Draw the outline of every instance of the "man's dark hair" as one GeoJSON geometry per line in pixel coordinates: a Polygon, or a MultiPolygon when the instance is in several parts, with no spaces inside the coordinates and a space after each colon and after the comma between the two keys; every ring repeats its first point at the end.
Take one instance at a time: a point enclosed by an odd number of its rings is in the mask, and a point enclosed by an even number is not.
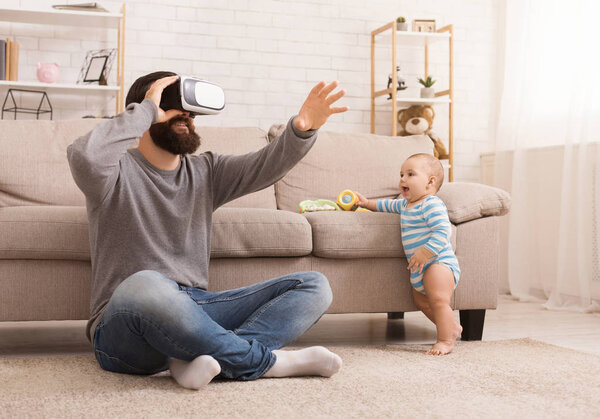
{"type": "MultiPolygon", "coordinates": [[[[168,71],[158,71],[140,77],[133,83],[128,92],[126,99],[126,107],[131,103],[140,103],[144,100],[146,93],[152,84],[154,82],[159,79],[178,74],[168,71]]],[[[160,108],[165,111],[173,109],[183,110],[180,97],[179,90],[180,82],[178,81],[164,88],[164,90],[161,97],[160,108]]]]}

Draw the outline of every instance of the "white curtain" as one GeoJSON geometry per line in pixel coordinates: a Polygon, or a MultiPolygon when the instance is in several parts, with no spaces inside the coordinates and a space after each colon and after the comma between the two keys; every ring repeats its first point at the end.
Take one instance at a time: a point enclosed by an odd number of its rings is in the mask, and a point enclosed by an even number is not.
{"type": "Polygon", "coordinates": [[[519,299],[543,301],[548,308],[587,311],[600,311],[600,25],[600,2],[593,0],[506,0],[503,76],[497,125],[495,169],[495,184],[511,192],[513,203],[508,220],[508,270],[510,293],[519,299]]]}

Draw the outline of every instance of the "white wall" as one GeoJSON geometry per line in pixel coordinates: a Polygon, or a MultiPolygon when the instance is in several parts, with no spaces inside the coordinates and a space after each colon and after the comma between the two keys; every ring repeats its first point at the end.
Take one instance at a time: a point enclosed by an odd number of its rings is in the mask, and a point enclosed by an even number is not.
{"type": "MultiPolygon", "coordinates": [[[[454,125],[456,180],[479,181],[479,153],[491,150],[493,144],[497,77],[497,54],[502,0],[406,0],[402,1],[316,0],[173,0],[133,0],[126,2],[125,86],[129,86],[136,77],[151,71],[167,70],[198,75],[223,85],[228,105],[222,115],[198,118],[196,124],[228,126],[258,126],[266,130],[272,123],[285,121],[298,110],[310,88],[320,80],[339,80],[348,95],[341,101],[352,109],[346,113],[332,117],[326,126],[327,130],[368,132],[370,127],[370,31],[402,15],[410,19],[435,19],[438,27],[454,23],[455,100],[454,125]]],[[[20,80],[35,80],[35,63],[57,61],[61,68],[61,82],[75,82],[87,50],[116,46],[117,32],[95,29],[0,23],[0,37],[10,36],[21,44],[20,80]]],[[[105,98],[50,94],[56,112],[55,119],[77,118],[86,114],[114,114],[114,101],[105,98]]],[[[417,88],[416,78],[423,70],[421,49],[401,51],[402,70],[412,88],[417,88]]],[[[447,89],[446,57],[447,48],[433,46],[430,71],[439,80],[436,87],[447,89]]],[[[390,68],[388,51],[377,48],[376,89],[384,88],[390,68]]],[[[67,2],[55,0],[2,0],[2,7],[47,8],[52,4],[67,2]]],[[[434,128],[442,138],[447,138],[447,110],[438,105],[434,128]]],[[[378,112],[376,133],[388,135],[391,130],[388,113],[378,112]]],[[[119,11],[121,2],[103,0],[99,3],[113,12],[119,11]]],[[[3,101],[6,89],[0,89],[3,101]]]]}

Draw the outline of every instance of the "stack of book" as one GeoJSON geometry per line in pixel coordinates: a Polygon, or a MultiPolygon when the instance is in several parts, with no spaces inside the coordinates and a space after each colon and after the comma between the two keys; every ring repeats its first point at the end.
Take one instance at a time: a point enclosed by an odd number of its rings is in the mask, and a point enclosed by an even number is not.
{"type": "Polygon", "coordinates": [[[18,79],[18,67],[19,45],[18,43],[7,38],[6,40],[0,38],[0,80],[17,81],[18,79]]]}

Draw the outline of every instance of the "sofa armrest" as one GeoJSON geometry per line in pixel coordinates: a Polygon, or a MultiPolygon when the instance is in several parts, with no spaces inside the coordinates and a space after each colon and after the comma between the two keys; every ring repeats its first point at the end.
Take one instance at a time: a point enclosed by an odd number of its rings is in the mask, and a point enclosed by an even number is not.
{"type": "Polygon", "coordinates": [[[511,197],[507,192],[501,189],[477,183],[454,182],[450,183],[446,183],[442,186],[437,195],[444,202],[447,207],[450,221],[454,224],[458,224],[484,217],[491,216],[499,216],[508,213],[511,203],[511,197]]]}

